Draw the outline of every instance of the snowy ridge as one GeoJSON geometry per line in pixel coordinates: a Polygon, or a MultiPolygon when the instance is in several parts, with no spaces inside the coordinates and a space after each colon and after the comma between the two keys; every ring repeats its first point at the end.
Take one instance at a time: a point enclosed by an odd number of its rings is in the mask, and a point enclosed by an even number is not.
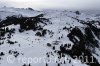
{"type": "Polygon", "coordinates": [[[1,19],[3,19],[7,17],[7,16],[18,15],[29,16],[27,17],[35,16],[41,14],[41,12],[34,10],[33,10],[30,8],[25,8],[27,9],[23,8],[19,8],[7,7],[3,7],[1,8],[0,9],[0,15],[1,19]]]}

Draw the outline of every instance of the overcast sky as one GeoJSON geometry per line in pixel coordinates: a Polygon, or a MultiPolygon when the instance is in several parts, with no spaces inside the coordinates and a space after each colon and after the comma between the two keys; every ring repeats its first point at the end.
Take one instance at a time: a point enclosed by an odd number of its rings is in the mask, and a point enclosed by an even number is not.
{"type": "Polygon", "coordinates": [[[31,7],[35,9],[43,9],[56,8],[61,8],[65,9],[63,8],[68,9],[100,9],[100,0],[0,0],[0,4],[1,8],[3,6],[13,7],[24,8],[31,7]]]}

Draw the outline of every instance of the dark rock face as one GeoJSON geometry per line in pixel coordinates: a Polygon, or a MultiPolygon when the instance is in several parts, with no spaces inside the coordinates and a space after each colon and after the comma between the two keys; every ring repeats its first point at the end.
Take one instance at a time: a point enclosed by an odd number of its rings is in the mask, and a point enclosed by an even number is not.
{"type": "Polygon", "coordinates": [[[35,17],[21,17],[23,16],[19,17],[14,16],[8,17],[7,18],[7,19],[0,22],[0,27],[3,27],[8,26],[14,24],[15,25],[19,24],[20,25],[20,29],[23,30],[30,30],[31,29],[35,31],[36,30],[40,28],[42,26],[37,26],[38,23],[42,23],[46,25],[45,21],[46,22],[49,22],[49,20],[45,18],[43,18],[43,14],[41,14],[35,17]]]}
{"type": "Polygon", "coordinates": [[[74,36],[77,36],[80,40],[81,42],[83,39],[83,35],[80,29],[78,28],[73,28],[73,31],[72,29],[71,33],[68,34],[68,36],[70,40],[71,41],[76,44],[78,41],[74,36]]]}
{"type": "Polygon", "coordinates": [[[85,63],[91,66],[99,66],[100,65],[97,60],[92,54],[93,53],[95,53],[95,48],[99,48],[99,43],[97,39],[94,37],[96,37],[100,38],[99,36],[100,34],[100,29],[97,28],[92,25],[94,24],[89,23],[85,23],[88,25],[84,30],[84,35],[82,32],[78,27],[73,28],[69,34],[68,35],[68,36],[71,42],[72,41],[74,44],[71,50],[67,51],[66,49],[65,52],[66,53],[72,57],[73,59],[75,55],[76,56],[78,57],[82,55],[82,53],[84,53],[83,57],[88,56],[88,62],[90,63],[85,63]],[[93,57],[93,61],[96,61],[93,63],[91,63],[91,59],[92,61],[91,56],[93,57]],[[75,38],[75,36],[78,37],[79,41],[75,38]]]}
{"type": "Polygon", "coordinates": [[[36,33],[35,35],[38,36],[42,37],[46,35],[47,31],[45,28],[44,30],[42,29],[41,31],[36,33]]]}
{"type": "Polygon", "coordinates": [[[17,51],[9,50],[8,54],[9,52],[9,54],[14,56],[16,59],[17,57],[20,53],[17,51]]]}
{"type": "Polygon", "coordinates": [[[29,10],[34,11],[34,9],[30,8],[28,8],[29,10]]]}
{"type": "Polygon", "coordinates": [[[78,15],[82,14],[78,11],[74,12],[78,15]]]}
{"type": "Polygon", "coordinates": [[[20,25],[19,33],[20,32],[21,32],[29,30],[34,30],[32,31],[40,30],[42,32],[42,36],[44,36],[46,34],[46,30],[44,29],[43,28],[41,25],[37,25],[41,23],[42,24],[47,25],[47,21],[49,24],[49,19],[43,18],[43,14],[40,14],[40,15],[33,17],[21,17],[23,16],[19,17],[15,16],[8,17],[4,20],[0,22],[0,32],[1,34],[0,35],[2,36],[6,35],[4,34],[9,32],[10,34],[13,33],[14,33],[15,29],[10,29],[9,31],[9,28],[5,28],[7,26],[15,24],[13,25],[20,25]],[[1,27],[5,27],[3,28],[1,27]]]}
{"type": "Polygon", "coordinates": [[[2,51],[0,54],[0,56],[4,56],[5,55],[2,51]]]}

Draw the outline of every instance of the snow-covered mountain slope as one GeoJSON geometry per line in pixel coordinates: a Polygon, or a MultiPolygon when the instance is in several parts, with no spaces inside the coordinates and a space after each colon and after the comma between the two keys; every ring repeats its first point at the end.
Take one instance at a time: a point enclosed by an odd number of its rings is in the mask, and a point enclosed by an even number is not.
{"type": "Polygon", "coordinates": [[[8,7],[4,8],[1,8],[0,11],[1,18],[0,25],[0,66],[43,66],[86,66],[99,66],[100,64],[100,25],[99,16],[95,16],[98,14],[91,14],[87,15],[87,13],[83,12],[76,11],[58,10],[49,10],[37,11],[28,9],[10,8],[6,8],[8,7]]]}
{"type": "Polygon", "coordinates": [[[8,16],[16,15],[19,16],[21,15],[31,17],[31,16],[35,16],[41,14],[41,12],[34,10],[31,8],[25,8],[27,9],[23,8],[19,8],[7,7],[1,7],[0,10],[0,18],[3,19],[7,17],[8,16]]]}

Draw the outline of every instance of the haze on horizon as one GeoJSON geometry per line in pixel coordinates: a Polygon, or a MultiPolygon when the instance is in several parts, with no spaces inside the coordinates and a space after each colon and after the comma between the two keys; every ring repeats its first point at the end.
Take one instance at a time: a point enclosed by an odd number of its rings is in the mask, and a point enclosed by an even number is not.
{"type": "Polygon", "coordinates": [[[30,7],[36,9],[51,9],[49,8],[54,9],[60,9],[58,8],[63,9],[94,9],[95,11],[95,9],[99,10],[100,9],[99,5],[100,7],[100,0],[0,0],[0,5],[1,7],[5,6],[10,7],[25,8],[30,7]]]}

